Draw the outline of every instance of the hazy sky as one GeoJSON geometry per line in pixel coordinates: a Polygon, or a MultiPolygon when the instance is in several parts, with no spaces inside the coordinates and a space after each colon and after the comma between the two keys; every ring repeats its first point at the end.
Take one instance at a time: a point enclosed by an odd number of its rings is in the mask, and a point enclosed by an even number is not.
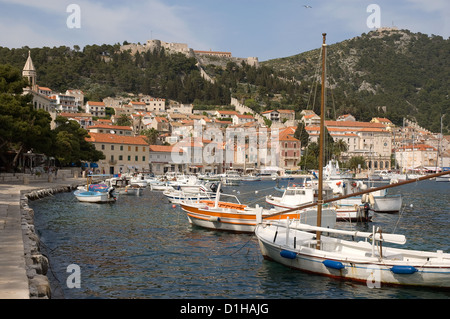
{"type": "Polygon", "coordinates": [[[167,42],[187,43],[189,47],[198,50],[226,51],[237,57],[257,56],[260,61],[293,55],[319,47],[322,42],[322,33],[327,33],[327,44],[333,44],[366,33],[372,30],[367,21],[377,22],[375,15],[379,13],[380,26],[390,27],[394,25],[399,28],[427,34],[441,35],[445,38],[450,37],[450,0],[262,0],[131,0],[125,1],[111,0],[0,0],[0,46],[15,48],[26,46],[30,47],[87,45],[92,44],[112,44],[125,42],[144,43],[149,39],[157,39],[167,42]],[[75,11],[66,9],[72,4],[77,5],[80,10],[79,19],[75,11]],[[378,5],[379,11],[367,10],[370,4],[378,5]],[[79,27],[68,27],[68,20],[75,26],[78,21],[79,27]]]}

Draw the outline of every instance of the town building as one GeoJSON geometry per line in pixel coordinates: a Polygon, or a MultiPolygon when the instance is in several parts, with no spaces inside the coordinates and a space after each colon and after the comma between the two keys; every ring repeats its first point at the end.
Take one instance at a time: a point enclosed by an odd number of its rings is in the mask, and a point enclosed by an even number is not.
{"type": "Polygon", "coordinates": [[[149,171],[149,145],[142,136],[136,136],[122,135],[103,133],[95,133],[91,132],[86,140],[92,143],[97,150],[101,151],[105,155],[105,159],[98,162],[98,167],[97,169],[99,173],[116,174],[128,172],[149,171]]]}
{"type": "Polygon", "coordinates": [[[106,108],[104,102],[88,101],[86,104],[86,112],[91,114],[96,117],[105,117],[106,114],[105,109],[106,108]]]}

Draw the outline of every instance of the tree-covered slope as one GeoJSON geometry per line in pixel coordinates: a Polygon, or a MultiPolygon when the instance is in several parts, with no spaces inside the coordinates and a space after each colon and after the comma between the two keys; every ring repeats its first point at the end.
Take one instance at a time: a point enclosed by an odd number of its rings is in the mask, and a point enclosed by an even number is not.
{"type": "MultiPolygon", "coordinates": [[[[429,36],[419,33],[412,33],[406,30],[388,30],[379,32],[375,31],[327,47],[327,75],[334,99],[329,101],[337,115],[351,113],[359,120],[367,121],[374,116],[387,117],[397,124],[401,124],[403,117],[414,119],[422,126],[435,132],[440,132],[440,117],[450,111],[449,91],[450,85],[450,40],[437,36],[429,36]]],[[[318,63],[320,49],[285,58],[272,60],[262,63],[276,70],[280,70],[301,81],[313,79],[318,63]]],[[[450,120],[446,115],[444,119],[444,131],[448,131],[450,120]]]]}

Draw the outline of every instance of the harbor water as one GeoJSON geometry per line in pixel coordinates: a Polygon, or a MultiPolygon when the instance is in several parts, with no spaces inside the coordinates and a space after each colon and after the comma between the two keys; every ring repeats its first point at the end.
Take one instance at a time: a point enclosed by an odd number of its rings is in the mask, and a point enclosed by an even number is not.
{"type": "MultiPolygon", "coordinates": [[[[71,299],[159,298],[182,299],[290,299],[295,298],[318,299],[446,299],[450,297],[450,292],[424,288],[382,286],[378,288],[371,288],[364,284],[338,280],[304,273],[263,259],[255,235],[241,234],[208,230],[190,225],[186,215],[178,205],[174,207],[161,192],[152,191],[148,188],[139,196],[121,195],[115,204],[92,204],[78,202],[72,193],[65,193],[30,202],[35,212],[35,227],[41,239],[41,249],[50,259],[50,269],[47,275],[52,283],[52,298],[71,299]],[[74,264],[79,273],[78,287],[73,284],[74,264]]],[[[372,222],[366,223],[337,222],[338,228],[371,231],[373,225],[381,227],[383,232],[404,234],[408,242],[403,246],[408,249],[450,252],[450,242],[449,238],[450,214],[449,201],[450,183],[440,183],[430,180],[401,186],[388,190],[392,194],[403,194],[403,208],[401,212],[393,214],[376,213],[372,222]]],[[[242,182],[240,186],[224,187],[222,192],[236,195],[242,203],[252,206],[258,204],[266,206],[264,198],[267,194],[282,195],[275,188],[275,181],[242,182]]]]}

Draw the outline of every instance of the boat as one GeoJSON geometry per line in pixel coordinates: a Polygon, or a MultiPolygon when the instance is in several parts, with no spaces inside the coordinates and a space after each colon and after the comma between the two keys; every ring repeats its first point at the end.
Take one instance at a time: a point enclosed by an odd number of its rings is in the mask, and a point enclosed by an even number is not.
{"type": "Polygon", "coordinates": [[[146,188],[148,185],[147,178],[142,174],[140,173],[136,175],[131,177],[130,180],[130,185],[136,185],[143,188],[146,188]]]}
{"type": "MultiPolygon", "coordinates": [[[[304,204],[316,202],[318,198],[318,185],[316,180],[308,178],[305,178],[301,181],[299,186],[295,185],[289,186],[285,189],[282,196],[276,196],[270,195],[266,196],[266,202],[272,205],[279,210],[295,208],[304,204]]],[[[349,203],[343,202],[334,203],[328,207],[331,209],[335,209],[336,213],[336,221],[369,221],[373,218],[373,213],[364,208],[364,203],[359,199],[357,200],[353,200],[349,203]]],[[[322,189],[324,199],[333,198],[333,189],[327,186],[322,189]]]]}
{"type": "Polygon", "coordinates": [[[439,177],[436,177],[435,181],[438,182],[450,182],[450,176],[443,176],[439,177]]]}
{"type": "Polygon", "coordinates": [[[250,174],[246,174],[248,175],[243,175],[241,178],[242,181],[246,182],[261,181],[261,177],[256,175],[250,174]]]}
{"type": "Polygon", "coordinates": [[[221,178],[221,182],[223,185],[230,186],[239,186],[241,182],[242,178],[238,172],[234,170],[229,170],[225,172],[225,173],[221,178]]]}
{"type": "MultiPolygon", "coordinates": [[[[261,216],[266,216],[269,220],[281,220],[289,218],[293,218],[301,220],[305,224],[316,223],[317,212],[316,208],[300,210],[294,210],[288,214],[282,214],[272,218],[268,216],[277,212],[277,209],[265,209],[257,205],[254,207],[250,207],[241,203],[235,195],[221,194],[220,191],[221,184],[219,184],[215,200],[181,201],[180,206],[187,214],[188,219],[191,224],[205,228],[216,230],[221,230],[245,233],[253,233],[258,222],[257,217],[259,212],[261,216]],[[220,201],[221,196],[228,196],[233,197],[236,202],[224,201],[220,201]]],[[[334,227],[336,220],[336,215],[334,210],[330,209],[325,209],[323,213],[324,226],[329,227],[334,227]]]]}
{"type": "Polygon", "coordinates": [[[143,190],[144,188],[136,184],[131,184],[130,182],[130,178],[126,176],[122,176],[118,177],[113,177],[105,180],[105,184],[110,187],[113,187],[118,194],[123,195],[133,195],[138,196],[142,195],[143,190]]]}
{"type": "Polygon", "coordinates": [[[83,187],[73,192],[75,196],[80,202],[97,203],[111,203],[115,202],[117,198],[114,193],[114,188],[109,186],[105,184],[91,184],[86,187],[87,188],[83,187]]]}
{"type": "MultiPolygon", "coordinates": [[[[363,232],[322,227],[321,222],[322,205],[336,199],[323,200],[321,191],[317,203],[310,204],[318,207],[317,225],[307,225],[296,220],[270,221],[262,216],[258,217],[260,223],[256,226],[255,231],[260,250],[264,258],[304,272],[335,278],[365,283],[372,288],[387,284],[392,285],[405,285],[450,288],[450,254],[445,253],[441,250],[430,252],[387,247],[386,243],[401,245],[405,243],[406,239],[404,235],[383,233],[379,227],[373,227],[371,232],[363,232]],[[343,240],[341,236],[350,236],[355,240],[343,240]]],[[[325,84],[325,62],[326,48],[325,39],[326,35],[324,32],[322,50],[322,85],[321,116],[319,144],[319,186],[323,184],[323,172],[321,168],[323,159],[325,84]]],[[[353,194],[336,197],[340,199],[365,194],[375,190],[393,187],[416,181],[410,180],[402,183],[387,185],[353,194]]],[[[436,174],[417,179],[437,177],[436,174]]],[[[307,204],[298,208],[307,208],[307,204]]],[[[286,214],[289,210],[279,212],[286,214]]]]}
{"type": "MultiPolygon", "coordinates": [[[[336,201],[336,205],[342,207],[353,207],[356,205],[364,205],[365,203],[369,203],[370,210],[375,212],[384,213],[392,213],[399,212],[402,206],[403,198],[401,194],[389,194],[386,189],[374,191],[364,196],[363,195],[355,196],[336,201]]],[[[338,196],[352,194],[368,189],[373,189],[373,187],[370,188],[360,180],[340,180],[335,183],[332,181],[325,181],[327,185],[333,189],[334,194],[338,196]]],[[[357,221],[359,217],[355,216],[357,221]]]]}
{"type": "Polygon", "coordinates": [[[188,202],[204,200],[214,200],[216,196],[216,194],[217,193],[201,189],[197,192],[188,192],[181,190],[171,189],[169,189],[162,192],[171,203],[179,204],[179,203],[188,201],[188,202]]]}

